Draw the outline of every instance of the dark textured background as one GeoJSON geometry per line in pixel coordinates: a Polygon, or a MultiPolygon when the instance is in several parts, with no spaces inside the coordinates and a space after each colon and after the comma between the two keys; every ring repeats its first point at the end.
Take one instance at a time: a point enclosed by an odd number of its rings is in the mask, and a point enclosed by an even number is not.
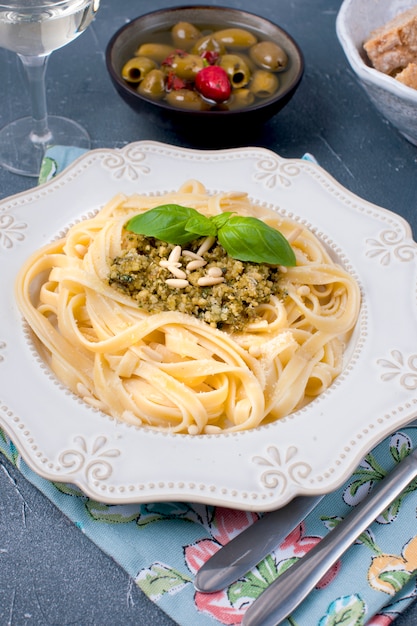
{"type": "MultiPolygon", "coordinates": [[[[406,142],[373,108],[349,68],[336,37],[335,21],[341,0],[230,0],[226,2],[201,2],[210,5],[225,5],[255,12],[279,24],[291,33],[305,53],[306,70],[300,88],[286,109],[263,127],[249,142],[243,128],[239,144],[264,146],[288,158],[301,156],[305,151],[310,151],[335,179],[351,191],[372,202],[403,215],[417,232],[416,179],[417,148],[406,142]]],[[[122,624],[164,626],[174,623],[148,601],[123,571],[98,549],[12,466],[0,455],[0,626],[41,625],[112,626],[122,624]]],[[[127,107],[115,92],[106,73],[104,58],[105,47],[113,32],[130,19],[151,10],[176,5],[168,0],[104,0],[94,24],[77,40],[51,56],[47,76],[47,93],[50,112],[75,118],[89,129],[94,148],[122,146],[134,140],[149,139],[194,148],[166,126],[153,124],[127,107]]],[[[28,102],[16,56],[0,49],[0,125],[28,113],[28,102]]],[[[0,198],[31,188],[35,180],[17,176],[0,169],[0,198]]],[[[417,622],[417,606],[410,609],[394,623],[398,626],[414,626],[417,622]]],[[[219,147],[228,139],[219,136],[219,147]]]]}

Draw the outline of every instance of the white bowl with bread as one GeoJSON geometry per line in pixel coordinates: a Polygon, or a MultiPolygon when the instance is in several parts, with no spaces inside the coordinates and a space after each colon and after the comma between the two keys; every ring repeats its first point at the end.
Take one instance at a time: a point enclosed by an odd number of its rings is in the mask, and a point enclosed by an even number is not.
{"type": "Polygon", "coordinates": [[[412,0],[343,0],[336,22],[337,36],[352,69],[371,100],[380,113],[410,142],[417,146],[417,2],[412,0]]]}

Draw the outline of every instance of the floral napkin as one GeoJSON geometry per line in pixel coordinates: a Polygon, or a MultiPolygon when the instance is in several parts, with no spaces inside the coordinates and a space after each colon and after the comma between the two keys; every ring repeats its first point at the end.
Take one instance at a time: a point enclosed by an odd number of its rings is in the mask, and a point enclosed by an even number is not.
{"type": "MultiPolygon", "coordinates": [[[[350,512],[388,472],[417,446],[417,421],[399,430],[384,440],[368,454],[341,488],[325,497],[311,514],[291,532],[276,550],[243,577],[223,591],[212,594],[197,592],[193,585],[194,576],[202,564],[223,545],[262,515],[200,504],[175,502],[139,504],[109,505],[89,499],[74,485],[49,482],[35,474],[22,459],[11,440],[0,429],[0,451],[82,531],[125,570],[148,597],[181,626],[239,625],[247,608],[280,573],[316,545],[324,535],[350,512]]],[[[417,596],[416,580],[417,568],[417,478],[405,490],[356,542],[320,582],[317,587],[285,623],[295,626],[362,626],[388,626],[417,596]]],[[[51,150],[44,162],[40,183],[59,173],[80,152],[57,147],[51,150]]]]}

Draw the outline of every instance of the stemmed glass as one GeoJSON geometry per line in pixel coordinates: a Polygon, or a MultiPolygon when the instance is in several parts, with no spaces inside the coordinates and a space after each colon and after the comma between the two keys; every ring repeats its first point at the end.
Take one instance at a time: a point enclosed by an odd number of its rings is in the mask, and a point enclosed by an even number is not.
{"type": "Polygon", "coordinates": [[[38,176],[45,151],[50,145],[63,145],[90,148],[89,134],[77,123],[64,117],[47,115],[45,76],[48,59],[52,51],[64,46],[80,35],[92,21],[99,7],[100,0],[8,0],[4,2],[0,1],[0,47],[16,52],[22,63],[27,78],[32,111],[32,116],[15,120],[0,130],[0,165],[15,173],[28,176],[38,176]]]}

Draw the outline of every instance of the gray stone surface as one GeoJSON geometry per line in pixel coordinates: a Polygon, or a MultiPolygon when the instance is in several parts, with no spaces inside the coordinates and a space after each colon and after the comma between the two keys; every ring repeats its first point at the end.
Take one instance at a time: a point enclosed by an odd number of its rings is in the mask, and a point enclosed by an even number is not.
{"type": "MultiPolygon", "coordinates": [[[[332,176],[351,191],[372,202],[401,214],[417,229],[416,172],[417,149],[405,141],[374,109],[349,69],[335,35],[335,19],[341,0],[259,0],[256,4],[247,0],[230,0],[226,3],[214,1],[206,4],[244,8],[269,18],[287,29],[299,43],[305,55],[306,72],[299,90],[285,110],[268,123],[248,142],[244,128],[236,143],[264,146],[287,158],[299,157],[306,151],[312,152],[332,176]]],[[[41,494],[25,480],[11,464],[0,456],[0,626],[40,625],[111,626],[122,624],[165,626],[175,623],[147,600],[125,573],[90,541],[41,494]]],[[[129,19],[151,10],[176,5],[168,0],[104,0],[95,22],[82,37],[52,55],[48,66],[47,88],[50,113],[72,116],[88,128],[94,147],[120,147],[133,140],[152,139],[187,147],[194,147],[168,127],[153,124],[130,109],[115,92],[106,73],[104,55],[106,44],[115,30],[129,19]]],[[[0,125],[28,113],[28,104],[22,80],[22,74],[15,55],[0,49],[0,125]]],[[[0,169],[0,198],[31,188],[35,181],[17,176],[0,169]]],[[[417,607],[412,607],[396,621],[396,626],[411,626],[417,623],[417,607]]],[[[228,142],[226,138],[219,138],[219,147],[228,142]]]]}

